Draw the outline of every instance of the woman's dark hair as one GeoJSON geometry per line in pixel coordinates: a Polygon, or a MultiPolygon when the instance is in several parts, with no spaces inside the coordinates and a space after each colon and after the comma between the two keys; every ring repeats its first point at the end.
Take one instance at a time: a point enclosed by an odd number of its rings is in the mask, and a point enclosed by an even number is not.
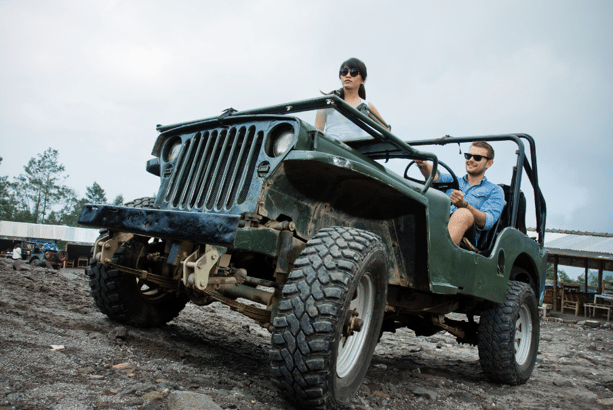
{"type": "MultiPolygon", "coordinates": [[[[364,81],[367,77],[367,70],[365,64],[360,60],[356,58],[350,58],[342,63],[339,70],[345,67],[351,69],[356,68],[364,81]]],[[[327,95],[333,94],[337,95],[342,99],[344,99],[344,90],[342,86],[340,89],[333,91],[329,93],[321,93],[327,95]]],[[[366,98],[366,94],[364,84],[361,84],[358,91],[358,95],[365,100],[366,98]]],[[[340,73],[339,76],[340,79],[340,73]]]]}

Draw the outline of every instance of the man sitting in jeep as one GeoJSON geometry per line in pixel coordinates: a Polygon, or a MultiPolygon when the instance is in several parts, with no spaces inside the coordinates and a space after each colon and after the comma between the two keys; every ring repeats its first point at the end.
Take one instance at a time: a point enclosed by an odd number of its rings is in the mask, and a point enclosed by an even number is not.
{"type": "MultiPolygon", "coordinates": [[[[491,229],[500,216],[505,204],[504,192],[501,187],[488,181],[484,174],[486,170],[493,165],[494,151],[489,143],[482,141],[476,141],[471,146],[468,153],[465,153],[467,174],[459,180],[460,190],[454,190],[448,193],[452,202],[450,219],[448,227],[451,238],[455,244],[459,244],[467,231],[474,229],[474,243],[477,243],[481,232],[491,229]]],[[[432,170],[432,165],[424,161],[415,161],[426,180],[430,175],[432,170]]],[[[434,182],[452,182],[452,177],[448,174],[442,174],[438,173],[434,178],[434,182]]]]}

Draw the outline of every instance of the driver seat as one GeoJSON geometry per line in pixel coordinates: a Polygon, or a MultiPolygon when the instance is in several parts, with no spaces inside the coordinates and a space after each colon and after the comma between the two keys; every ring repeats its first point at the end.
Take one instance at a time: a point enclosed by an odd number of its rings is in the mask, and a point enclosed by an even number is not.
{"type": "MultiPolygon", "coordinates": [[[[500,216],[491,229],[486,231],[482,232],[476,247],[472,245],[475,241],[474,227],[469,230],[461,242],[463,248],[469,250],[473,251],[487,257],[490,253],[493,247],[497,234],[507,227],[511,226],[511,216],[507,205],[512,203],[512,191],[510,185],[500,184],[505,196],[505,205],[500,216]]],[[[524,193],[520,191],[519,196],[518,213],[515,228],[526,234],[525,216],[526,212],[526,199],[524,193]]]]}

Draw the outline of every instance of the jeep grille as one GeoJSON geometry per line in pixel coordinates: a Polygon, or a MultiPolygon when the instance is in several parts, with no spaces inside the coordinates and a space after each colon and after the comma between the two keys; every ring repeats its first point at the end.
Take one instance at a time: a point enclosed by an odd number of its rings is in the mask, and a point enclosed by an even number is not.
{"type": "Polygon", "coordinates": [[[257,131],[255,126],[246,127],[242,126],[199,132],[184,142],[163,199],[170,207],[187,210],[197,209],[216,210],[230,209],[235,203],[240,204],[245,201],[255,169],[257,160],[263,141],[264,135],[262,131],[257,131]]]}

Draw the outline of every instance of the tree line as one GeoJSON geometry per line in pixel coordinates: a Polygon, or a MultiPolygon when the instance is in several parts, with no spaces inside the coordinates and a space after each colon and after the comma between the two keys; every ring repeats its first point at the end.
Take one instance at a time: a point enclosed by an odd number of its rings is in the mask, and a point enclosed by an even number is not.
{"type": "MultiPolygon", "coordinates": [[[[86,188],[85,197],[78,198],[74,190],[63,183],[67,177],[64,165],[59,162],[59,152],[49,147],[47,150],[30,159],[24,167],[24,172],[10,182],[8,176],[0,176],[0,220],[22,222],[62,225],[79,227],[78,220],[85,203],[108,204],[104,189],[96,182],[86,188]]],[[[584,284],[583,276],[573,280],[564,270],[558,269],[558,279],[563,282],[584,284]]],[[[589,286],[597,286],[597,273],[590,270],[588,280],[589,286]]],[[[123,195],[119,194],[110,204],[115,205],[122,205],[124,201],[123,195]]],[[[548,265],[547,279],[553,279],[553,265],[548,265]]],[[[613,281],[613,276],[607,274],[604,280],[613,281]]],[[[0,156],[0,166],[3,161],[0,156]]]]}
{"type": "MultiPolygon", "coordinates": [[[[558,268],[558,281],[567,283],[583,285],[585,284],[585,276],[583,275],[578,276],[576,279],[572,279],[563,269],[558,268]]],[[[588,286],[593,287],[598,287],[598,274],[596,271],[590,270],[588,272],[588,286]]],[[[553,264],[548,264],[548,266],[546,274],[546,278],[553,280],[554,278],[554,268],[553,264]]],[[[607,274],[603,274],[603,280],[613,282],[613,275],[607,274]]]]}
{"type": "MultiPolygon", "coordinates": [[[[96,182],[86,188],[85,197],[79,198],[74,190],[63,183],[67,177],[64,165],[59,162],[59,151],[48,147],[44,152],[32,157],[24,167],[24,172],[10,181],[8,176],[0,176],[0,220],[9,221],[72,226],[79,227],[77,223],[83,207],[86,203],[106,204],[107,200],[104,189],[96,182]]],[[[112,205],[123,205],[124,199],[121,194],[112,201],[112,205]]],[[[0,166],[3,161],[0,156],[0,166]]]]}

